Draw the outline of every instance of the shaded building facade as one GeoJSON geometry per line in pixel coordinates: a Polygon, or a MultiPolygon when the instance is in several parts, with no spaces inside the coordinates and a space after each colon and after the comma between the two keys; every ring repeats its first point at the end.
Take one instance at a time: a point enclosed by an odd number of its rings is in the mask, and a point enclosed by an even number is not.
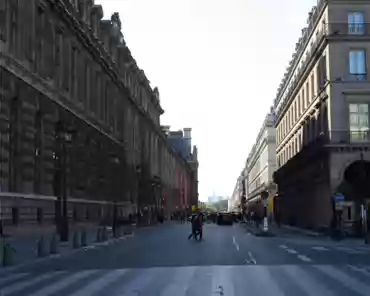
{"type": "Polygon", "coordinates": [[[267,208],[268,212],[273,212],[273,203],[276,190],[276,185],[273,180],[273,174],[276,168],[276,131],[274,125],[275,116],[272,108],[266,116],[264,121],[261,127],[255,143],[252,148],[245,163],[244,176],[246,192],[246,207],[247,211],[259,211],[262,215],[263,199],[267,198],[268,200],[267,208]]]}
{"type": "Polygon", "coordinates": [[[169,144],[187,163],[191,167],[192,175],[190,181],[184,178],[179,171],[176,171],[176,179],[179,186],[180,190],[177,195],[178,197],[176,204],[180,210],[184,210],[189,211],[191,208],[191,206],[197,206],[199,201],[198,194],[198,163],[198,154],[197,147],[192,145],[192,141],[191,128],[184,128],[183,130],[175,131],[171,131],[169,126],[162,126],[162,130],[163,130],[167,138],[169,144]]]}
{"type": "Polygon", "coordinates": [[[195,201],[197,197],[197,174],[195,169],[170,145],[160,126],[160,117],[164,112],[161,106],[158,88],[152,89],[144,71],[138,67],[121,33],[121,22],[118,14],[113,14],[110,20],[103,20],[103,8],[92,1],[43,0],[25,1],[1,0],[0,5],[0,181],[1,216],[3,223],[17,224],[30,221],[53,222],[63,209],[68,219],[94,221],[112,216],[115,208],[120,216],[140,212],[156,212],[166,207],[177,191],[181,190],[180,184],[174,176],[179,175],[188,185],[187,198],[195,201]],[[68,202],[62,205],[61,197],[68,202]]]}
{"type": "Polygon", "coordinates": [[[276,121],[276,141],[277,169],[275,180],[278,185],[278,206],[281,211],[283,222],[311,228],[325,228],[336,223],[338,218],[355,223],[360,219],[360,204],[366,203],[370,195],[370,136],[369,132],[370,82],[368,73],[370,45],[369,33],[370,7],[368,1],[342,1],[320,0],[309,14],[306,28],[302,29],[302,34],[279,88],[275,99],[276,121]],[[333,195],[345,195],[345,199],[338,217],[333,195]]]}

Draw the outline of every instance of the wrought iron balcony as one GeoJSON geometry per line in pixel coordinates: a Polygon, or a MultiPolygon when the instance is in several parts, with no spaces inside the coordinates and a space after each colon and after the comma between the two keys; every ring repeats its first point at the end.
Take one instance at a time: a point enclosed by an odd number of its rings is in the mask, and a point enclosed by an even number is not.
{"type": "Polygon", "coordinates": [[[370,145],[370,131],[330,131],[327,138],[328,142],[328,144],[365,144],[370,145]]]}
{"type": "MultiPolygon", "coordinates": [[[[351,24],[351,23],[344,22],[342,23],[332,23],[326,24],[317,31],[317,35],[313,42],[308,50],[306,47],[309,43],[311,39],[308,31],[301,39],[300,43],[297,47],[297,49],[278,90],[277,98],[275,100],[275,105],[278,105],[280,101],[286,102],[286,99],[291,97],[295,91],[303,74],[307,69],[313,57],[317,55],[319,49],[323,41],[329,37],[346,37],[361,38],[361,36],[370,36],[370,23],[351,24]],[[293,71],[295,70],[300,60],[303,60],[294,78],[292,76],[293,71]],[[305,49],[306,51],[305,56],[301,55],[305,49]]],[[[345,78],[351,81],[363,81],[367,80],[367,76],[362,74],[358,75],[351,75],[345,78]]],[[[276,113],[278,117],[280,112],[276,113]]]]}
{"type": "Polygon", "coordinates": [[[330,23],[326,25],[327,27],[327,32],[328,36],[334,37],[335,36],[351,36],[355,37],[360,36],[369,36],[370,34],[370,24],[368,23],[360,23],[356,24],[346,23],[330,23]]]}

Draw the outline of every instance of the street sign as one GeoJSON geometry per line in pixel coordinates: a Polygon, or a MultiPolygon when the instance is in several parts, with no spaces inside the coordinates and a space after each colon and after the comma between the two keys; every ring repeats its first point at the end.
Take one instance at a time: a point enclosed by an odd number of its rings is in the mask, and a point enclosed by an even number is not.
{"type": "Polygon", "coordinates": [[[333,195],[333,198],[336,203],[343,202],[345,201],[345,196],[341,193],[337,193],[333,195]]]}
{"type": "Polygon", "coordinates": [[[364,222],[366,218],[366,208],[362,203],[361,208],[361,216],[363,220],[364,222]]]}

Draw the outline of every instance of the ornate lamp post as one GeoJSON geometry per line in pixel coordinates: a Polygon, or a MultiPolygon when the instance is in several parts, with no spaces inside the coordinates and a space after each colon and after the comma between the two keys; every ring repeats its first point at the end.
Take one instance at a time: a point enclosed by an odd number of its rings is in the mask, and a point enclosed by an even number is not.
{"type": "Polygon", "coordinates": [[[141,200],[141,185],[142,173],[142,169],[140,165],[136,166],[136,178],[137,194],[136,198],[137,198],[136,202],[137,206],[137,214],[138,222],[142,221],[141,220],[142,201],[141,200]]]}
{"type": "Polygon", "coordinates": [[[112,169],[113,174],[111,182],[113,182],[112,191],[113,199],[113,208],[112,227],[114,237],[116,237],[117,221],[117,211],[118,213],[117,204],[117,195],[119,194],[118,190],[119,186],[119,175],[118,168],[120,164],[120,162],[119,158],[115,156],[111,156],[110,160],[114,167],[113,171],[112,169]]]}
{"type": "Polygon", "coordinates": [[[61,241],[68,241],[69,237],[68,205],[67,197],[68,177],[68,160],[67,145],[72,142],[73,134],[76,132],[68,128],[63,122],[58,122],[57,126],[57,130],[56,136],[59,143],[61,149],[60,154],[56,156],[58,165],[59,176],[60,180],[58,180],[60,187],[58,191],[56,212],[57,218],[57,229],[59,233],[61,241]]]}

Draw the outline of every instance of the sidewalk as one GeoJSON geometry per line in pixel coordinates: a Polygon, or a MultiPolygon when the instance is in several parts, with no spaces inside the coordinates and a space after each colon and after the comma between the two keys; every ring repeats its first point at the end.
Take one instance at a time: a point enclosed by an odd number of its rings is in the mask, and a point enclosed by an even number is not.
{"type": "MultiPolygon", "coordinates": [[[[6,232],[6,236],[0,239],[0,268],[9,266],[29,263],[39,258],[46,257],[57,254],[64,254],[80,248],[111,240],[114,238],[111,227],[103,227],[98,225],[88,224],[76,224],[70,226],[68,242],[60,242],[59,237],[56,233],[55,226],[33,226],[29,227],[25,226],[12,228],[8,227],[6,232]]],[[[123,226],[118,229],[118,236],[122,236],[128,234],[132,231],[132,227],[123,226]],[[127,228],[131,228],[129,232],[127,228]]]]}
{"type": "Polygon", "coordinates": [[[284,231],[287,233],[298,233],[303,234],[308,236],[317,237],[322,237],[327,236],[323,233],[322,233],[314,231],[301,228],[288,225],[281,225],[280,229],[276,224],[273,224],[269,226],[274,229],[274,231],[278,232],[280,231],[284,231]]]}
{"type": "MultiPolygon", "coordinates": [[[[322,233],[296,227],[288,225],[282,225],[279,227],[274,223],[270,223],[272,224],[268,224],[268,233],[273,235],[274,236],[281,236],[289,234],[302,234],[307,236],[316,237],[325,237],[326,235],[322,233]]],[[[258,228],[253,222],[248,222],[244,221],[243,223],[247,229],[247,230],[253,234],[257,235],[264,232],[263,229],[263,223],[261,223],[258,228]]]]}
{"type": "Polygon", "coordinates": [[[243,224],[246,230],[250,233],[256,236],[269,237],[277,236],[276,235],[276,233],[269,228],[267,229],[269,230],[265,231],[263,229],[263,224],[260,224],[258,228],[254,223],[250,222],[243,222],[243,224]]]}

